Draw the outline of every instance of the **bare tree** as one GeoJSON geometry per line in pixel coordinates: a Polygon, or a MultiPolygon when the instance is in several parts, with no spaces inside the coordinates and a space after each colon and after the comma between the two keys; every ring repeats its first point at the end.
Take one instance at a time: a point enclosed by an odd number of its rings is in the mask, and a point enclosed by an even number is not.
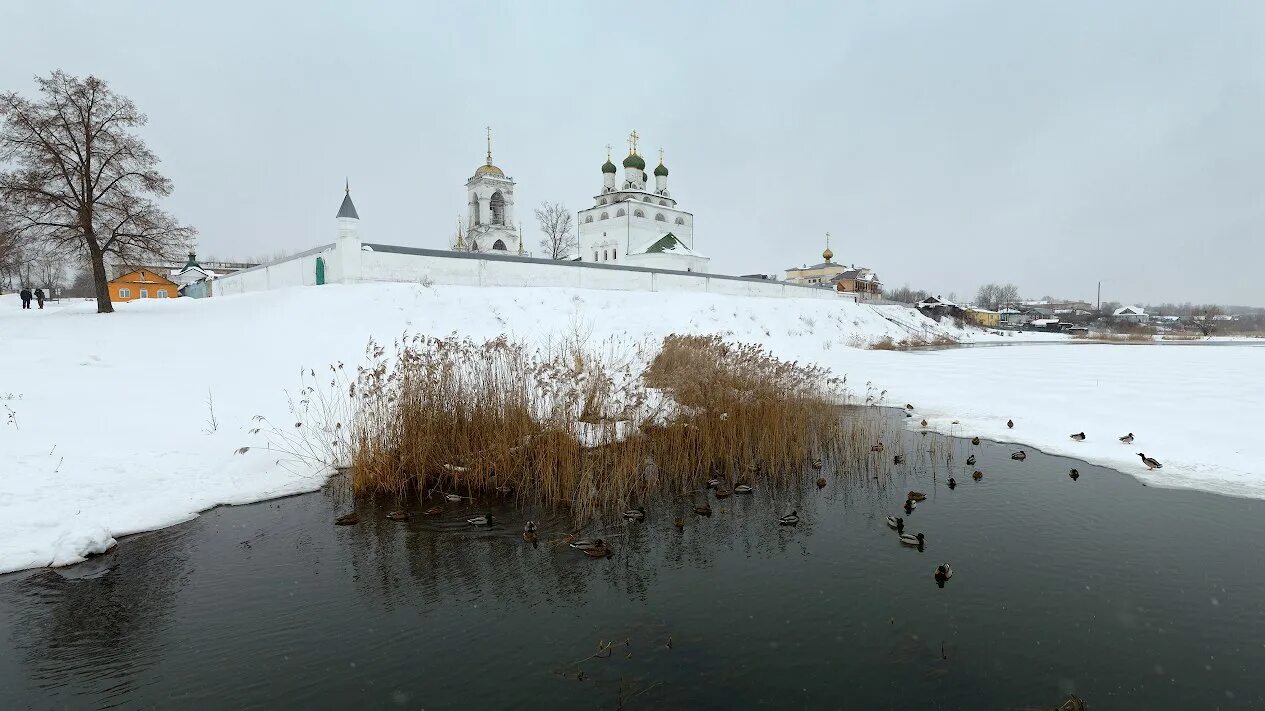
{"type": "Polygon", "coordinates": [[[975,299],[975,305],[984,308],[996,310],[1004,305],[1014,303],[1020,300],[1018,287],[1011,283],[1003,284],[989,283],[979,287],[975,299]]]}
{"type": "Polygon", "coordinates": [[[160,209],[151,197],[168,196],[173,188],[170,180],[157,171],[158,157],[130,130],[146,125],[147,119],[128,98],[115,94],[104,81],[93,76],[80,78],[56,71],[47,77],[36,77],[40,99],[32,102],[13,92],[0,95],[0,160],[9,169],[0,171],[0,200],[19,231],[39,241],[49,252],[85,255],[91,262],[99,314],[112,312],[105,262],[106,255],[114,255],[122,260],[177,259],[196,232],[160,209]]]}
{"type": "Polygon", "coordinates": [[[1021,299],[1018,287],[1012,283],[1008,283],[998,286],[997,293],[997,308],[1009,305],[1016,304],[1021,299]]]}
{"type": "Polygon", "coordinates": [[[14,283],[19,277],[20,268],[28,259],[27,255],[28,249],[22,234],[0,215],[0,291],[5,287],[12,288],[14,283]]]}
{"type": "Polygon", "coordinates": [[[560,203],[550,203],[545,200],[535,212],[541,231],[545,236],[540,243],[541,248],[554,260],[562,259],[575,253],[578,248],[578,242],[573,230],[573,218],[569,210],[560,203]]]}

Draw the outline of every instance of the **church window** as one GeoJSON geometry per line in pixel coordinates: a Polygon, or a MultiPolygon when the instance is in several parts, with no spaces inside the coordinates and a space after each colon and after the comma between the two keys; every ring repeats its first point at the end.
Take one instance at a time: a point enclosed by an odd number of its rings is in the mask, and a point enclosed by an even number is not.
{"type": "Polygon", "coordinates": [[[661,206],[667,206],[667,202],[668,201],[660,199],[658,204],[661,206]]]}
{"type": "Polygon", "coordinates": [[[490,199],[491,224],[505,225],[505,202],[500,190],[493,193],[490,199]]]}
{"type": "Polygon", "coordinates": [[[644,197],[640,198],[645,202],[650,203],[652,202],[652,198],[642,196],[644,197]]]}
{"type": "Polygon", "coordinates": [[[593,218],[591,214],[587,216],[586,217],[585,222],[587,223],[591,223],[593,222],[593,218]]]}
{"type": "Polygon", "coordinates": [[[506,244],[501,239],[497,239],[494,243],[492,247],[493,250],[507,251],[506,244]]]}
{"type": "Polygon", "coordinates": [[[665,216],[661,213],[657,213],[655,219],[657,221],[666,221],[666,220],[665,216]]]}
{"type": "Polygon", "coordinates": [[[678,216],[675,220],[675,224],[681,225],[685,225],[683,218],[678,216]]]}
{"type": "Polygon", "coordinates": [[[617,251],[616,249],[612,249],[612,260],[617,260],[617,251]]]}
{"type": "Polygon", "coordinates": [[[641,210],[639,209],[634,211],[634,216],[637,217],[645,217],[645,213],[641,210]]]}
{"type": "Polygon", "coordinates": [[[622,209],[618,209],[616,213],[616,217],[626,216],[625,210],[621,208],[622,209]]]}
{"type": "Polygon", "coordinates": [[[595,262],[598,261],[598,253],[595,249],[594,256],[594,260],[595,262]]]}
{"type": "Polygon", "coordinates": [[[607,250],[603,250],[603,261],[608,261],[608,254],[607,250]]]}
{"type": "Polygon", "coordinates": [[[472,195],[470,204],[471,212],[471,225],[477,225],[481,224],[480,217],[480,203],[477,195],[472,195]]]}
{"type": "Polygon", "coordinates": [[[606,212],[602,212],[599,218],[601,220],[605,220],[609,218],[609,214],[606,212]]]}
{"type": "Polygon", "coordinates": [[[607,203],[606,202],[605,198],[600,198],[598,201],[598,205],[604,205],[607,203]]]}

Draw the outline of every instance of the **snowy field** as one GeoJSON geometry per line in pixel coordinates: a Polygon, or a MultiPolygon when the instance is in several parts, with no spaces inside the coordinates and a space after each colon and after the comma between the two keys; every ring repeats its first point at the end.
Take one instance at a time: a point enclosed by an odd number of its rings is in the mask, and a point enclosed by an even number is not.
{"type": "Polygon", "coordinates": [[[1156,485],[1194,488],[1265,499],[1265,477],[1251,449],[1263,439],[1253,431],[1265,414],[1265,349],[1249,346],[1029,344],[913,352],[874,351],[855,347],[887,337],[952,335],[980,342],[1018,343],[1026,339],[1063,340],[1056,336],[996,336],[941,327],[907,309],[825,301],[559,289],[427,287],[395,284],[309,288],[206,300],[153,300],[119,305],[114,316],[97,316],[92,302],[76,302],[23,312],[12,294],[0,297],[0,571],[72,563],[111,544],[119,536],[179,523],[216,504],[246,502],[319,488],[328,472],[281,468],[248,432],[255,414],[286,422],[286,391],[298,388],[301,368],[322,368],[335,361],[358,365],[370,336],[387,343],[405,332],[490,338],[504,333],[537,342],[585,332],[594,344],[652,342],[669,333],[722,333],[735,340],[761,343],[783,358],[816,362],[848,376],[850,389],[863,395],[866,381],[888,391],[887,404],[914,403],[935,430],[999,439],[1112,466],[1156,485]],[[1147,473],[1134,453],[1142,451],[1163,461],[1163,470],[1147,473]],[[1131,447],[1115,438],[1132,430],[1138,439],[1131,447]],[[1067,435],[1083,429],[1089,440],[1075,443],[1067,435]],[[233,450],[249,445],[257,448],[237,456],[233,450]]]}

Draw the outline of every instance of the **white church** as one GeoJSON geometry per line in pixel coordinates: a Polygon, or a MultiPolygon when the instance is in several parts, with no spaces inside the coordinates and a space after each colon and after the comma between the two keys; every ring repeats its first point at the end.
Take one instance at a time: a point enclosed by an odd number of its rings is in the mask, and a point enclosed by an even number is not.
{"type": "Polygon", "coordinates": [[[646,163],[638,152],[638,134],[634,130],[629,136],[629,155],[622,161],[623,171],[622,181],[608,153],[606,162],[601,166],[602,186],[600,193],[594,197],[595,206],[578,212],[577,219],[579,261],[694,272],[707,272],[710,259],[694,249],[693,214],[679,209],[668,188],[668,172],[660,150],[660,163],[653,169],[655,184],[653,190],[649,187],[649,176],[645,173],[646,163]]]}
{"type": "Polygon", "coordinates": [[[459,224],[452,247],[454,251],[490,253],[494,252],[524,255],[521,227],[514,229],[514,190],[515,182],[493,163],[490,126],[487,130],[487,151],[485,163],[477,168],[466,183],[467,193],[467,211],[464,228],[459,224]]]}

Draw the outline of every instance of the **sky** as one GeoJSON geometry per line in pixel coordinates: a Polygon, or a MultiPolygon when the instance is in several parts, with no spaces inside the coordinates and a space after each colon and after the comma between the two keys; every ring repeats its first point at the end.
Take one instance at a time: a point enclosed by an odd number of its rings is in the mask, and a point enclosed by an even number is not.
{"type": "Polygon", "coordinates": [[[593,204],[608,143],[618,164],[634,128],[651,166],[663,148],[673,196],[695,216],[695,245],[721,274],[782,273],[789,267],[818,262],[828,231],[836,261],[871,267],[889,288],[904,285],[965,297],[985,282],[1014,282],[1025,296],[1094,299],[1101,280],[1103,301],[1265,303],[1265,2],[1116,2],[594,3],[239,2],[181,3],[9,0],[0,6],[0,89],[35,94],[33,77],[56,69],[102,77],[150,116],[143,135],[176,185],[167,209],[199,230],[198,254],[223,259],[256,258],[331,242],[346,178],[368,241],[446,249],[466,200],[464,183],[485,158],[485,126],[492,126],[494,160],[516,183],[516,210],[532,244],[539,239],[532,210],[543,201],[561,202],[574,211],[593,204]]]}

